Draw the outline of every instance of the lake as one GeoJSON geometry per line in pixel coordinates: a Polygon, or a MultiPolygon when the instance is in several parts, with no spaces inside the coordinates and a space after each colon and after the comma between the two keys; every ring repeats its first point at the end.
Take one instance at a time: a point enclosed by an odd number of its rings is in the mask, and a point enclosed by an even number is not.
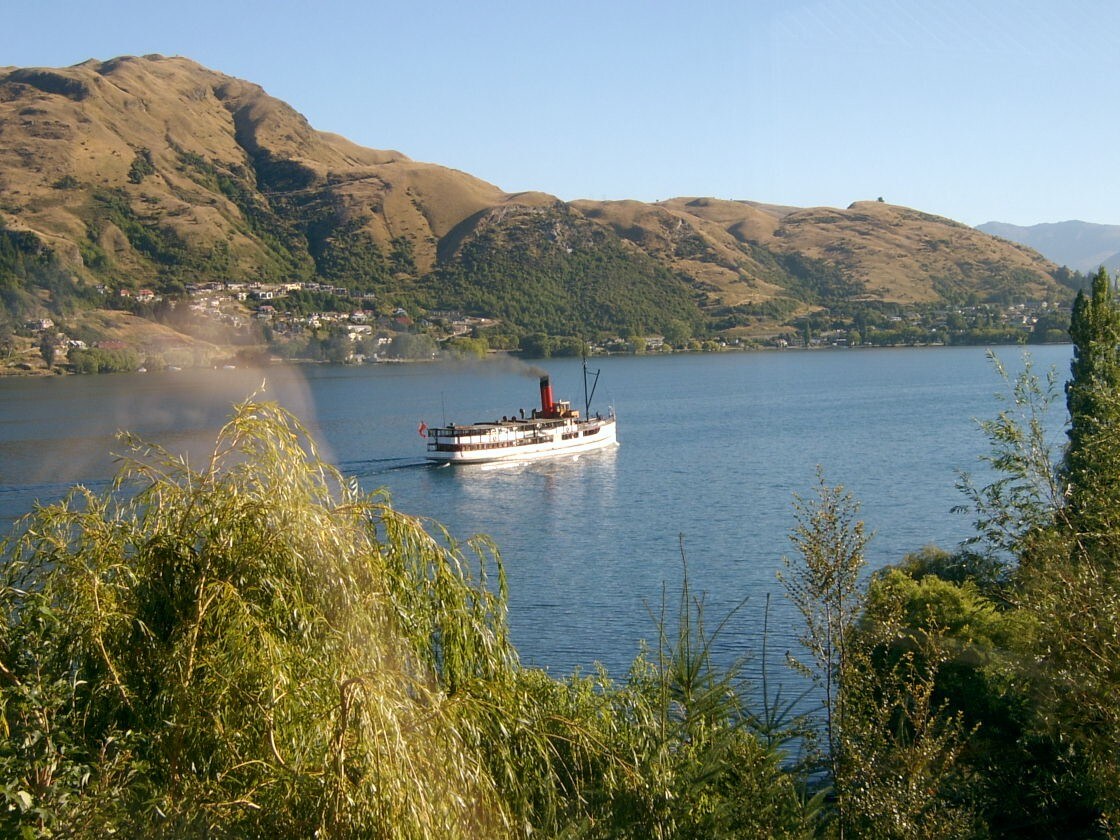
{"type": "MultiPolygon", "coordinates": [[[[869,568],[877,568],[931,543],[950,549],[970,534],[970,517],[949,512],[964,499],[955,488],[959,470],[984,472],[978,460],[988,447],[976,421],[996,416],[1003,386],[982,348],[925,348],[592,358],[589,366],[603,371],[593,409],[616,409],[621,447],[572,459],[492,467],[449,468],[427,465],[417,425],[492,419],[536,406],[539,397],[534,370],[513,359],[473,363],[213,370],[0,381],[0,525],[29,510],[35,499],[54,500],[76,481],[103,488],[114,471],[115,431],[123,428],[196,458],[204,454],[233,405],[257,391],[291,409],[313,431],[327,458],[368,489],[388,488],[396,508],[443,522],[458,539],[482,532],[497,541],[509,576],[511,632],[524,662],[562,674],[600,662],[621,677],[643,639],[654,639],[663,592],[672,606],[682,575],[682,546],[694,592],[706,591],[709,624],[746,599],[721,639],[718,656],[757,655],[767,593],[775,597],[769,628],[777,660],[800,629],[774,575],[790,552],[794,494],[812,496],[818,464],[829,484],[843,484],[862,505],[862,517],[873,534],[868,553],[869,568]]],[[[550,373],[557,397],[583,406],[579,360],[535,361],[550,373]]],[[[1031,350],[1037,372],[1054,366],[1065,380],[1072,348],[1047,346],[1031,350]]],[[[1051,419],[1055,452],[1064,441],[1064,403],[1051,419]]],[[[1000,348],[998,355],[1014,371],[1023,364],[1019,348],[1000,348]]]]}

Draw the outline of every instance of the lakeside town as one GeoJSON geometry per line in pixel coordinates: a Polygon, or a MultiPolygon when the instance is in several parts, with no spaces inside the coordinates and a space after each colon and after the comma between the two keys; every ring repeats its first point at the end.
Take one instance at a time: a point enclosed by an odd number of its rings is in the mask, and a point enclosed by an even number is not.
{"type": "Polygon", "coordinates": [[[999,304],[970,301],[959,306],[884,304],[841,314],[819,307],[788,325],[750,325],[708,336],[645,334],[603,336],[585,345],[578,339],[541,335],[506,335],[499,319],[447,310],[411,311],[339,287],[311,282],[276,284],[217,282],[185,285],[182,295],[163,295],[148,289],[97,287],[105,299],[104,311],[131,315],[132,334],[100,335],[76,318],[73,324],[42,318],[24,323],[23,328],[0,340],[0,358],[13,373],[99,372],[295,361],[318,361],[352,364],[430,360],[446,356],[481,356],[491,351],[519,352],[532,357],[618,353],[713,352],[734,350],[989,344],[1060,343],[1068,340],[1069,304],[1047,301],[999,304]],[[136,327],[142,322],[165,327],[155,332],[136,327]]]}

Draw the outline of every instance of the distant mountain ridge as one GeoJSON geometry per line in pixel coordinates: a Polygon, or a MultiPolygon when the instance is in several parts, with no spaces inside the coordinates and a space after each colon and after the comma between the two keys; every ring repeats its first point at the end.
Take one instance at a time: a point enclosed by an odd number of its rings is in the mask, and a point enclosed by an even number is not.
{"type": "Polygon", "coordinates": [[[7,307],[26,315],[50,306],[50,282],[32,288],[35,266],[49,259],[88,287],[174,289],[209,280],[320,282],[374,296],[382,307],[457,309],[496,316],[515,331],[599,330],[618,334],[662,332],[683,322],[696,331],[784,321],[805,313],[848,304],[937,304],[953,301],[1063,300],[1071,296],[1053,264],[1034,251],[944,218],[877,201],[859,201],[846,208],[798,208],[699,197],[677,198],[652,204],[633,201],[563,201],[541,192],[509,193],[464,172],[412,160],[398,151],[369,149],[311,127],[303,116],[253,83],[224,75],[184,58],[153,55],[88,61],[68,68],[0,68],[0,287],[8,271],[7,307]]]}
{"type": "Polygon", "coordinates": [[[1120,225],[1107,225],[1071,220],[1057,223],[1043,223],[1025,227],[994,221],[977,226],[980,231],[1031,247],[1053,262],[1084,273],[1094,272],[1102,265],[1114,272],[1120,269],[1120,225]]]}

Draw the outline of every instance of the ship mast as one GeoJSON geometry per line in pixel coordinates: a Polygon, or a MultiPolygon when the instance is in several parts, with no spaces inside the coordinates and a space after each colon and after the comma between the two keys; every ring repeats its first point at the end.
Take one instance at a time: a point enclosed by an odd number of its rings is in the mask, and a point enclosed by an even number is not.
{"type": "Polygon", "coordinates": [[[583,353],[582,358],[583,377],[585,404],[584,419],[590,418],[590,407],[601,370],[596,370],[592,373],[594,377],[589,395],[588,388],[588,378],[589,372],[587,366],[587,356],[583,353]]]}

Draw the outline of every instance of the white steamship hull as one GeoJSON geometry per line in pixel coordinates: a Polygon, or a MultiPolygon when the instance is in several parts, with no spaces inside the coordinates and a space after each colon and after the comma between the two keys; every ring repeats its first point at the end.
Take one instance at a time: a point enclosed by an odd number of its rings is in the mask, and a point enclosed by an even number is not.
{"type": "MultiPolygon", "coordinates": [[[[534,430],[510,428],[510,424],[477,424],[447,430],[467,433],[453,437],[435,437],[430,439],[427,459],[431,461],[461,464],[478,464],[502,461],[524,461],[575,455],[617,445],[615,418],[605,418],[597,422],[553,429],[534,430]]],[[[445,431],[433,428],[429,433],[445,431]]]]}
{"type": "Polygon", "coordinates": [[[584,418],[565,401],[554,401],[549,378],[545,375],[541,380],[541,408],[533,410],[529,418],[503,418],[498,421],[426,429],[428,461],[456,464],[478,464],[505,461],[524,461],[569,456],[617,445],[616,420],[613,414],[584,418]]]}

